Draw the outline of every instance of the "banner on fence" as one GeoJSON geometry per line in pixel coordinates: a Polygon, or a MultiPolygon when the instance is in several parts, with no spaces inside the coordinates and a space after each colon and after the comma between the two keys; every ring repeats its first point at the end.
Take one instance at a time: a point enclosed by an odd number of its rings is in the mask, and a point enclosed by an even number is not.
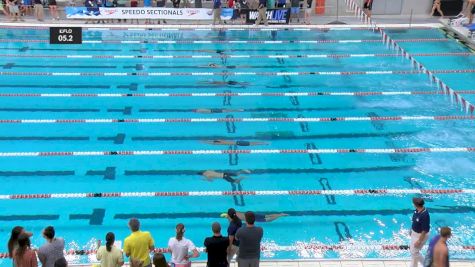
{"type": "MultiPolygon", "coordinates": [[[[154,19],[187,20],[213,20],[213,9],[197,8],[185,8],[181,9],[171,8],[159,8],[145,7],[141,8],[135,7],[130,8],[124,7],[113,8],[93,7],[66,7],[65,11],[67,19],[154,19]]],[[[233,9],[223,8],[221,14],[221,18],[224,20],[228,20],[232,18],[233,14],[233,9]]]]}
{"type": "MultiPolygon", "coordinates": [[[[268,22],[270,24],[289,24],[291,11],[290,8],[288,9],[267,9],[267,13],[266,11],[268,22]]],[[[246,14],[246,22],[249,24],[254,24],[258,16],[258,11],[256,10],[249,10],[246,14]]]]}

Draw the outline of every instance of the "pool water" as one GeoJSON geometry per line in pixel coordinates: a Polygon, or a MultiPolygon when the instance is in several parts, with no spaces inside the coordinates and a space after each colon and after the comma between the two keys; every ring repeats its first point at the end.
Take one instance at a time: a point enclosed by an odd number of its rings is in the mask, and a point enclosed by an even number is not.
{"type": "MultiPolygon", "coordinates": [[[[84,29],[85,45],[49,45],[47,29],[0,29],[1,51],[0,120],[34,120],[21,123],[0,122],[0,152],[157,151],[196,151],[248,149],[244,147],[207,144],[206,140],[265,142],[249,149],[370,149],[475,147],[474,120],[396,120],[301,122],[290,120],[297,118],[329,118],[413,116],[458,116],[465,115],[447,96],[436,94],[437,88],[424,74],[404,72],[412,70],[411,63],[386,47],[378,34],[367,30],[234,30],[145,30],[141,31],[84,29]],[[334,95],[343,92],[417,92],[424,94],[357,95],[334,95]],[[184,119],[180,122],[123,122],[128,119],[160,119],[164,118],[184,119]],[[104,122],[78,123],[48,123],[59,120],[112,119],[104,122]],[[230,119],[286,118],[290,121],[223,121],[224,117],[230,119]],[[273,93],[315,93],[311,96],[271,94],[273,93]],[[191,118],[220,119],[216,122],[186,120],[191,118]],[[232,93],[265,93],[260,95],[228,95],[232,93]],[[218,113],[201,113],[198,109],[222,111],[218,113]],[[402,71],[397,74],[388,74],[383,71],[402,71]],[[302,41],[325,41],[320,44],[302,41]],[[333,72],[350,72],[344,76],[333,72]]],[[[127,223],[131,217],[140,218],[143,230],[151,231],[157,247],[165,247],[178,222],[186,225],[186,236],[201,248],[205,237],[211,235],[211,223],[218,221],[226,228],[227,220],[219,216],[231,206],[241,212],[252,210],[259,214],[285,213],[289,215],[270,222],[258,222],[264,229],[265,259],[336,258],[381,258],[408,257],[408,250],[384,250],[377,245],[407,245],[412,211],[411,197],[423,196],[431,213],[432,236],[437,227],[448,225],[453,229],[452,246],[475,245],[475,197],[470,194],[402,194],[373,195],[276,195],[86,198],[0,200],[0,250],[4,252],[11,228],[19,224],[34,232],[33,246],[42,245],[41,228],[54,224],[58,236],[65,238],[69,250],[95,249],[95,241],[112,230],[121,241],[129,234],[127,223]],[[334,250],[306,249],[309,244],[358,246],[358,248],[334,250]]],[[[154,155],[66,156],[42,157],[36,156],[2,157],[0,161],[0,195],[63,193],[233,191],[393,189],[474,189],[475,157],[474,153],[397,153],[273,154],[263,151],[257,154],[176,154],[154,155]],[[207,170],[230,171],[249,170],[238,187],[223,180],[207,181],[198,173],[207,170]]],[[[387,30],[410,53],[436,53],[415,57],[430,70],[474,69],[474,54],[447,56],[439,53],[471,52],[436,29],[387,30]]],[[[474,103],[475,81],[473,73],[436,75],[455,90],[468,91],[463,96],[474,103]]],[[[474,250],[451,250],[452,258],[475,259],[474,250]]],[[[86,262],[94,260],[94,256],[69,255],[71,262],[86,262]]],[[[0,259],[1,266],[9,266],[9,260],[0,259]]]]}

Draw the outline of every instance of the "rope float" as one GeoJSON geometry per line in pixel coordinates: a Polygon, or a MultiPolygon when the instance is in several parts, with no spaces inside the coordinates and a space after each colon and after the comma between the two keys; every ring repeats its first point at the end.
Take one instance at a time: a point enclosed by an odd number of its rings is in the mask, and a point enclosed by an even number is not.
{"type": "Polygon", "coordinates": [[[243,195],[262,196],[289,195],[297,196],[322,195],[334,195],[359,196],[370,195],[381,196],[386,195],[395,196],[399,196],[407,194],[432,194],[436,195],[459,194],[466,194],[471,195],[475,194],[475,189],[352,189],[350,190],[285,190],[263,191],[192,191],[170,192],[107,192],[85,193],[66,193],[22,194],[0,195],[0,200],[47,199],[60,199],[83,198],[110,198],[133,197],[193,197],[226,196],[239,196],[243,195]]]}
{"type": "MultiPolygon", "coordinates": [[[[409,250],[409,245],[386,244],[376,245],[354,245],[350,244],[346,245],[335,245],[313,244],[299,244],[295,245],[288,246],[276,245],[264,245],[260,248],[262,252],[292,251],[313,250],[339,251],[346,250],[354,250],[359,251],[363,250],[382,251],[404,251],[409,250]]],[[[97,251],[95,250],[65,250],[64,253],[66,255],[73,255],[80,256],[95,255],[97,251]]],[[[470,252],[475,250],[475,246],[465,245],[448,245],[450,251],[465,252],[470,252]]],[[[166,248],[155,248],[154,251],[156,253],[168,253],[170,249],[166,248]]],[[[8,258],[8,253],[0,253],[0,259],[4,259],[8,258]]],[[[197,249],[200,251],[204,251],[205,247],[198,247],[197,249]]]]}
{"type": "Polygon", "coordinates": [[[238,154],[312,154],[316,153],[321,154],[389,154],[412,153],[471,153],[475,152],[475,147],[462,147],[440,148],[424,148],[414,147],[412,148],[396,148],[392,149],[384,148],[367,148],[349,149],[345,148],[337,149],[251,149],[229,150],[138,150],[134,151],[130,150],[126,151],[65,151],[41,152],[1,152],[0,157],[42,157],[65,156],[147,156],[170,155],[205,155],[238,154]]]}
{"type": "Polygon", "coordinates": [[[471,120],[475,119],[475,116],[471,115],[467,115],[465,116],[392,116],[370,117],[328,117],[280,118],[199,118],[147,118],[125,119],[42,119],[16,119],[0,120],[0,124],[53,124],[66,124],[89,123],[209,123],[232,122],[331,122],[354,121],[405,121],[427,120],[436,121],[459,120],[471,120]]]}
{"type": "MultiPolygon", "coordinates": [[[[168,58],[172,59],[181,58],[273,58],[271,59],[280,58],[354,58],[377,57],[399,57],[401,54],[383,53],[377,54],[320,54],[298,55],[225,55],[227,54],[219,55],[31,55],[9,54],[0,54],[0,57],[34,58],[47,58],[92,59],[126,59],[137,58],[144,59],[148,58],[151,59],[162,58],[160,59],[168,58]]],[[[453,53],[426,53],[412,54],[415,56],[475,56],[474,53],[455,52],[453,53]]]]}
{"type": "MultiPolygon", "coordinates": [[[[258,96],[267,97],[298,96],[302,97],[329,96],[367,96],[390,95],[446,95],[442,92],[432,91],[393,91],[395,92],[387,91],[367,91],[365,92],[267,92],[227,93],[213,93],[209,92],[203,93],[129,93],[125,94],[117,93],[0,93],[0,97],[59,97],[63,98],[86,97],[91,98],[100,97],[222,97],[226,96],[237,97],[253,97],[258,96]]],[[[475,94],[475,90],[462,90],[457,93],[471,94],[475,94]]]]}

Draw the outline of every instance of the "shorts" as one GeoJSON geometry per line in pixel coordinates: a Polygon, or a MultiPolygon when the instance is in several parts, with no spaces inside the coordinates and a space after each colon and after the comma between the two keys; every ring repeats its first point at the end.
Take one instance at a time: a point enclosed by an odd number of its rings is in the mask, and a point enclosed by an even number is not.
{"type": "Polygon", "coordinates": [[[475,5],[474,5],[471,11],[471,14],[475,14],[475,5]]]}
{"type": "Polygon", "coordinates": [[[237,176],[233,173],[231,173],[225,172],[223,175],[223,179],[228,182],[233,183],[237,182],[236,181],[233,177],[232,179],[232,176],[237,176]]]}
{"type": "Polygon", "coordinates": [[[9,5],[8,8],[9,8],[9,12],[12,13],[20,13],[19,10],[18,6],[16,5],[9,5]]]}
{"type": "Polygon", "coordinates": [[[266,216],[263,214],[255,214],[255,221],[258,222],[266,222],[266,216]]]}
{"type": "Polygon", "coordinates": [[[236,141],[236,145],[239,146],[250,146],[250,142],[248,141],[236,141]]]}
{"type": "Polygon", "coordinates": [[[372,1],[370,2],[365,2],[364,5],[364,9],[372,10],[372,6],[373,2],[372,1]]]}

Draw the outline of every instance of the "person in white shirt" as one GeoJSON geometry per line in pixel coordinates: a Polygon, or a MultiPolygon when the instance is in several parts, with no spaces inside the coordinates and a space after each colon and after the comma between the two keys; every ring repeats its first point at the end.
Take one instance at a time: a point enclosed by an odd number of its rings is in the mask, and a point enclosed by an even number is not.
{"type": "Polygon", "coordinates": [[[187,267],[191,266],[190,258],[194,258],[199,257],[199,253],[192,241],[184,238],[185,228],[184,224],[180,223],[176,227],[176,236],[169,239],[168,246],[172,255],[171,264],[172,267],[187,267]],[[189,252],[193,252],[190,256],[189,252]]]}

